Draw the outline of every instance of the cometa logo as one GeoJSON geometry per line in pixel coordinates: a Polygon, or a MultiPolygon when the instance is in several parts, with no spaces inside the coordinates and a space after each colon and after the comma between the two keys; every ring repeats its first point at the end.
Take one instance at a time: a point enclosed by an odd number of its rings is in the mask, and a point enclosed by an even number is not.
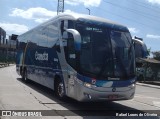
{"type": "Polygon", "coordinates": [[[44,52],[43,54],[39,53],[36,51],[35,56],[36,61],[37,60],[44,61],[48,61],[48,53],[44,52]]]}

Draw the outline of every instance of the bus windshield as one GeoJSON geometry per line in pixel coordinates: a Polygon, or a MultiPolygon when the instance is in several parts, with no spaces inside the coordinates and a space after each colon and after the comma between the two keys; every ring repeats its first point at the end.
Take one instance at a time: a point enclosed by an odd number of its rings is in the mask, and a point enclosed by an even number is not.
{"type": "Polygon", "coordinates": [[[80,69],[83,74],[94,78],[98,78],[105,79],[109,77],[116,78],[118,77],[122,79],[126,79],[128,77],[134,76],[135,71],[134,68],[134,50],[132,46],[132,42],[131,37],[129,32],[124,32],[112,30],[110,30],[106,27],[98,25],[88,24],[80,24],[80,23],[76,25],[76,29],[80,32],[82,40],[81,42],[82,50],[81,48],[80,59],[80,69]]]}

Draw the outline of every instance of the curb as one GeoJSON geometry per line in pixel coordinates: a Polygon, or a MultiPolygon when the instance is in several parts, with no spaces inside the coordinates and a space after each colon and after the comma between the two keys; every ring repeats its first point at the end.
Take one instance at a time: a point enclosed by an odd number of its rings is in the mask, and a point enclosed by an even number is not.
{"type": "Polygon", "coordinates": [[[136,85],[144,86],[154,88],[160,89],[160,86],[153,85],[149,84],[141,83],[137,82],[136,85]]]}

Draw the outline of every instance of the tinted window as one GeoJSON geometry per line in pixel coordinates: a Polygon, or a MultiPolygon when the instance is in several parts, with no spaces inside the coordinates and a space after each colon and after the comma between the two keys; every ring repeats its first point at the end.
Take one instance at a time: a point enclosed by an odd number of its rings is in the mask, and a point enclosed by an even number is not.
{"type": "Polygon", "coordinates": [[[99,26],[85,25],[81,24],[77,24],[77,29],[80,33],[82,38],[82,48],[80,58],[81,71],[83,72],[87,72],[91,74],[94,74],[95,77],[99,75],[100,74],[104,64],[107,64],[108,66],[103,68],[105,68],[105,71],[103,72],[104,76],[106,73],[106,76],[111,75],[113,75],[113,71],[111,71],[113,65],[112,64],[112,56],[111,43],[107,35],[108,34],[108,30],[99,26]]]}

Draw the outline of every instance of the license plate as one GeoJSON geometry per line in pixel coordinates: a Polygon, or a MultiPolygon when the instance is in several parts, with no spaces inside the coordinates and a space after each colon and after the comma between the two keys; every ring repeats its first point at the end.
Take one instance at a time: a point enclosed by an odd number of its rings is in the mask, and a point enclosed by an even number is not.
{"type": "Polygon", "coordinates": [[[119,97],[116,95],[110,95],[109,94],[108,99],[113,100],[113,99],[117,99],[119,97]]]}

